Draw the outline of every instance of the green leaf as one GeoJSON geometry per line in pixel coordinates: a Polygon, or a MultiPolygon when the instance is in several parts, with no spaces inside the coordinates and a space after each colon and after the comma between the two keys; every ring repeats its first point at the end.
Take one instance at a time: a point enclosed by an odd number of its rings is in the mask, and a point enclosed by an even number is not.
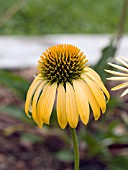
{"type": "Polygon", "coordinates": [[[42,142],[43,138],[37,135],[29,133],[23,133],[20,138],[21,138],[22,141],[26,141],[32,143],[32,144],[42,142]]]}
{"type": "Polygon", "coordinates": [[[87,132],[86,135],[85,141],[87,144],[89,152],[90,155],[93,156],[97,154],[98,153],[102,152],[103,150],[103,146],[100,141],[96,139],[96,137],[91,134],[87,132]]]}
{"type": "Polygon", "coordinates": [[[62,150],[56,153],[58,154],[55,155],[58,160],[66,162],[69,162],[73,161],[73,157],[74,157],[72,152],[70,152],[67,150],[62,150]]]}
{"type": "Polygon", "coordinates": [[[108,170],[127,170],[128,168],[128,157],[124,156],[114,156],[113,160],[112,158],[110,165],[109,163],[109,166],[108,170]]]}
{"type": "Polygon", "coordinates": [[[8,88],[12,91],[16,93],[19,97],[23,99],[25,98],[25,94],[29,86],[29,84],[26,80],[21,77],[14,74],[8,71],[2,70],[0,70],[0,85],[6,86],[8,88]]]}
{"type": "Polygon", "coordinates": [[[120,99],[116,97],[114,97],[112,96],[109,101],[108,104],[108,108],[111,109],[109,108],[114,108],[118,106],[119,107],[123,106],[122,105],[122,103],[120,99]]]}
{"type": "Polygon", "coordinates": [[[107,75],[106,77],[107,73],[103,70],[106,69],[108,68],[108,64],[107,63],[108,59],[112,58],[112,56],[113,58],[116,51],[116,47],[113,46],[113,40],[111,40],[109,45],[105,47],[102,51],[102,56],[101,57],[97,63],[94,67],[95,71],[100,75],[103,82],[106,82],[106,79],[107,75]]]}
{"type": "Polygon", "coordinates": [[[0,104],[0,109],[1,113],[7,114],[21,120],[24,122],[24,121],[31,124],[34,124],[33,120],[26,116],[26,115],[22,108],[14,106],[1,106],[0,104]]]}

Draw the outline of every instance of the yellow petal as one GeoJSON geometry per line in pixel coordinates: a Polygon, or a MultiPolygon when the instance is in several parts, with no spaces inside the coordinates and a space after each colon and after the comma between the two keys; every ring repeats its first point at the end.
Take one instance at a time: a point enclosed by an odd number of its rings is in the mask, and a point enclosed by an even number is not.
{"type": "Polygon", "coordinates": [[[128,83],[123,83],[121,84],[120,84],[116,86],[111,89],[113,91],[118,90],[124,88],[128,86],[128,83]]]}
{"type": "Polygon", "coordinates": [[[57,114],[58,122],[61,128],[64,129],[66,127],[67,123],[66,108],[66,93],[64,88],[62,84],[59,84],[57,91],[57,114]]]}
{"type": "Polygon", "coordinates": [[[115,64],[109,63],[108,64],[113,67],[123,71],[128,72],[128,68],[127,70],[126,68],[115,64]]]}
{"type": "Polygon", "coordinates": [[[97,101],[97,102],[101,108],[102,112],[104,113],[106,110],[106,106],[105,97],[100,89],[96,83],[91,80],[87,77],[86,77],[85,81],[86,81],[91,90],[97,101]]]}
{"type": "Polygon", "coordinates": [[[128,77],[110,77],[106,79],[108,80],[112,80],[116,81],[121,80],[128,80],[128,77]]]}
{"type": "Polygon", "coordinates": [[[100,76],[98,79],[98,74],[93,70],[93,73],[92,71],[90,72],[86,72],[83,77],[84,77],[85,81],[86,80],[86,76],[87,76],[92,80],[100,87],[107,97],[108,101],[107,99],[108,102],[110,98],[110,95],[103,83],[100,78],[100,76]],[[97,75],[97,76],[93,76],[96,75],[97,75]],[[95,73],[95,74],[94,75],[94,73],[95,73]]]}
{"type": "Polygon", "coordinates": [[[25,111],[27,115],[27,116],[31,117],[28,112],[29,110],[29,108],[31,104],[32,97],[35,91],[39,85],[39,84],[43,81],[38,79],[40,78],[36,77],[29,88],[29,90],[28,90],[25,104],[25,111]]]}
{"type": "Polygon", "coordinates": [[[35,122],[38,124],[37,115],[37,102],[40,94],[43,89],[43,88],[46,83],[46,81],[43,81],[39,86],[36,91],[33,98],[32,107],[32,116],[35,122]]]}
{"type": "Polygon", "coordinates": [[[124,61],[118,58],[115,59],[118,61],[123,65],[128,68],[128,64],[124,61]]]}
{"type": "Polygon", "coordinates": [[[107,72],[114,75],[121,76],[128,76],[128,74],[123,73],[110,70],[104,70],[107,72]]]}
{"type": "Polygon", "coordinates": [[[76,127],[78,123],[78,111],[75,97],[75,93],[71,84],[70,83],[66,83],[66,109],[67,119],[69,123],[69,124],[72,128],[76,128],[76,127]]]}
{"type": "Polygon", "coordinates": [[[95,120],[98,120],[100,116],[100,107],[95,97],[90,88],[86,83],[82,82],[82,85],[85,90],[86,94],[88,98],[88,100],[92,109],[94,116],[95,120]]]}
{"type": "Polygon", "coordinates": [[[120,57],[126,62],[128,62],[128,59],[124,57],[120,57]]]}
{"type": "Polygon", "coordinates": [[[84,124],[87,124],[89,119],[89,105],[87,96],[85,91],[82,87],[81,82],[83,80],[74,80],[73,83],[74,88],[75,92],[75,96],[77,104],[79,114],[81,119],[84,124]]]}
{"type": "Polygon", "coordinates": [[[50,118],[52,111],[53,106],[55,99],[56,93],[57,83],[53,83],[52,85],[48,83],[44,88],[44,90],[41,95],[37,105],[37,117],[39,124],[42,124],[43,122],[47,124],[49,124],[50,118]]]}
{"type": "Polygon", "coordinates": [[[121,97],[126,96],[124,95],[128,94],[128,89],[127,89],[122,93],[121,97]]]}
{"type": "Polygon", "coordinates": [[[47,92],[50,87],[49,83],[47,83],[44,87],[43,91],[40,96],[37,104],[37,109],[36,107],[37,111],[37,120],[39,124],[40,127],[42,127],[43,122],[42,117],[41,113],[42,115],[42,112],[40,112],[40,109],[42,105],[42,101],[44,100],[44,96],[47,95],[44,93],[48,93],[47,92]]]}
{"type": "Polygon", "coordinates": [[[91,73],[92,76],[100,80],[101,80],[100,76],[92,69],[89,67],[84,68],[88,71],[86,73],[88,74],[89,72],[89,76],[91,73]]]}

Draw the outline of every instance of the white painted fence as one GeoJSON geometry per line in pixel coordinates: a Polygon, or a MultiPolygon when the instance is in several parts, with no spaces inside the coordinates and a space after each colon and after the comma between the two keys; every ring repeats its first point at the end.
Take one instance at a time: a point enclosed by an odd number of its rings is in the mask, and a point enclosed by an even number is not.
{"type": "MultiPolygon", "coordinates": [[[[97,62],[97,61],[101,55],[101,51],[109,42],[111,35],[95,35],[75,34],[71,34],[67,35],[48,35],[42,36],[36,37],[38,36],[33,37],[29,36],[0,36],[0,68],[15,68],[32,67],[37,65],[37,62],[41,53],[51,46],[57,44],[65,43],[69,43],[77,46],[83,51],[84,51],[91,65],[97,62]]],[[[117,57],[121,56],[128,57],[128,37],[127,35],[122,38],[120,47],[116,55],[117,57]]]]}

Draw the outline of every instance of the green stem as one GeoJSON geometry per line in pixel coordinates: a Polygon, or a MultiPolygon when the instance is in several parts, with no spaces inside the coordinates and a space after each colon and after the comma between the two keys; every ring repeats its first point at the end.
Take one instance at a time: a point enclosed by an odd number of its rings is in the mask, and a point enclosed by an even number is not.
{"type": "Polygon", "coordinates": [[[76,130],[72,128],[70,128],[70,130],[72,138],[74,149],[74,161],[75,165],[74,166],[74,170],[79,170],[79,154],[78,141],[76,133],[76,130]]]}

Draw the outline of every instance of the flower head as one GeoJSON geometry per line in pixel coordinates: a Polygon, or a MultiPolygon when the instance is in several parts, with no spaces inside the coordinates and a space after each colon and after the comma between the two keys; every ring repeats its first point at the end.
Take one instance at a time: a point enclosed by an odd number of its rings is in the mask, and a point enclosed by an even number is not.
{"type": "Polygon", "coordinates": [[[39,70],[38,74],[35,78],[30,87],[27,94],[25,106],[25,111],[28,116],[30,111],[34,120],[41,128],[44,123],[49,124],[52,111],[54,103],[56,103],[57,117],[60,127],[64,129],[68,123],[72,128],[76,128],[77,124],[78,124],[79,116],[84,124],[88,124],[90,110],[89,103],[93,113],[96,121],[100,116],[101,112],[104,113],[106,109],[106,97],[109,101],[109,94],[97,73],[86,65],[87,61],[86,57],[81,50],[74,46],[66,44],[57,45],[47,49],[46,52],[42,53],[38,62],[38,70],[39,70]]]}
{"type": "Polygon", "coordinates": [[[107,78],[108,80],[119,81],[125,81],[121,84],[119,84],[111,89],[113,91],[118,90],[124,88],[126,88],[124,92],[122,93],[121,97],[125,96],[128,92],[128,59],[127,59],[123,57],[121,58],[123,59],[116,58],[118,62],[119,62],[124,66],[120,66],[116,64],[108,63],[109,65],[117,69],[121,70],[121,72],[109,70],[104,70],[107,72],[116,76],[112,77],[107,78]]]}

